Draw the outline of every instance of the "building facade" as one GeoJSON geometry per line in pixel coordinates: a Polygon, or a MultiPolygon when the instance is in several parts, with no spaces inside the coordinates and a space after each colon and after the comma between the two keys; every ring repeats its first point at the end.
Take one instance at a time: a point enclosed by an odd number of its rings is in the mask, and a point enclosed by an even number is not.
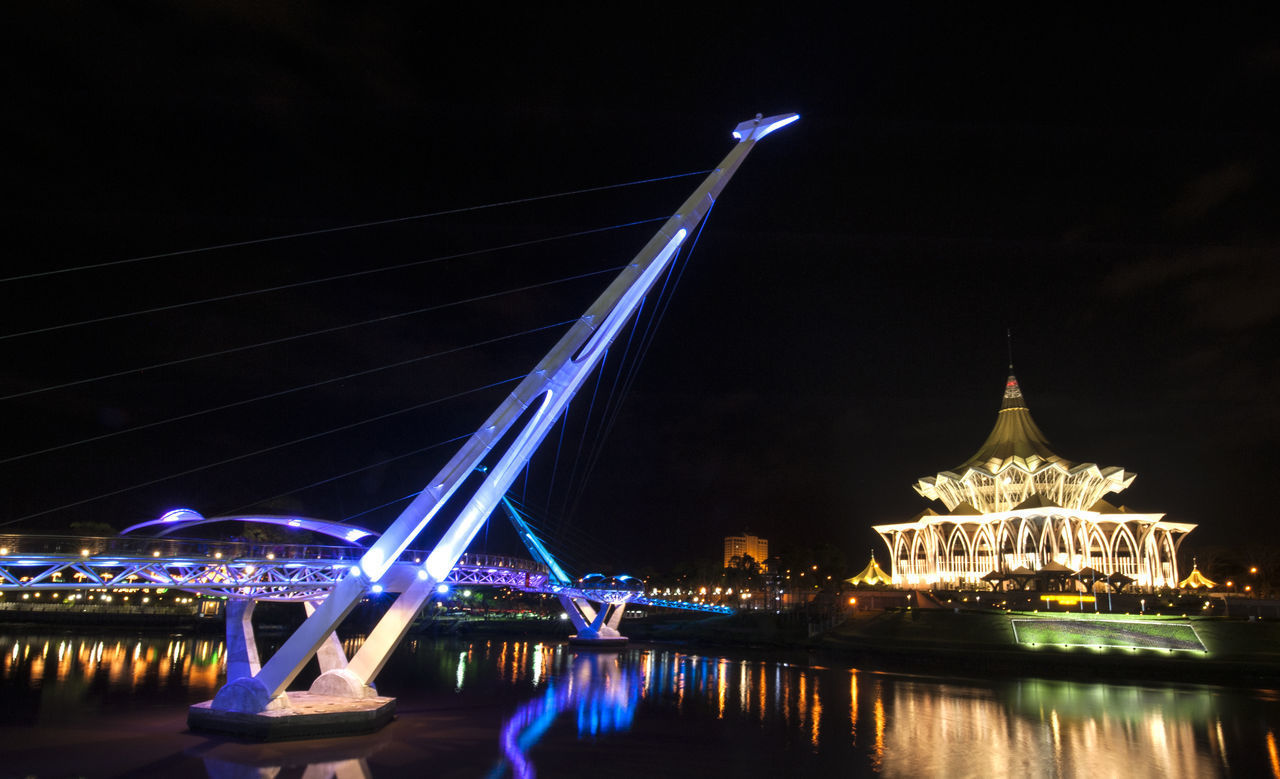
{"type": "Polygon", "coordinates": [[[725,537],[724,542],[724,558],[723,567],[730,568],[735,564],[734,559],[749,555],[758,565],[761,572],[767,571],[768,553],[768,540],[744,533],[743,535],[725,537]]]}
{"type": "Polygon", "coordinates": [[[919,495],[944,504],[947,514],[928,509],[907,522],[874,526],[889,548],[893,580],[903,587],[976,588],[985,583],[1026,582],[1039,572],[1061,572],[1064,566],[1085,582],[1081,586],[1102,589],[1109,576],[1144,590],[1177,586],[1179,579],[1176,555],[1180,543],[1196,525],[1164,521],[1163,514],[1135,513],[1104,500],[1106,493],[1119,493],[1131,485],[1137,475],[1118,467],[1101,468],[1093,463],[1073,463],[1054,454],[1032,417],[1011,369],[995,426],[982,447],[959,467],[919,479],[914,486],[919,495]]]}

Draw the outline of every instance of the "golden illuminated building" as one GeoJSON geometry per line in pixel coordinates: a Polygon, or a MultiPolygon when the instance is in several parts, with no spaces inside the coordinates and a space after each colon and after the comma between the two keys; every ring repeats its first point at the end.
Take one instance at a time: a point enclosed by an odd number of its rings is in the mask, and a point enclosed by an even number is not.
{"type": "Polygon", "coordinates": [[[724,537],[724,568],[736,567],[737,563],[734,558],[742,558],[749,555],[756,563],[761,571],[767,571],[768,549],[768,540],[744,533],[744,535],[724,537]]]}
{"type": "Polygon", "coordinates": [[[867,566],[860,572],[851,578],[843,581],[852,586],[865,586],[892,585],[893,581],[891,576],[883,571],[877,562],[873,554],[867,566]]]}
{"type": "Polygon", "coordinates": [[[1198,570],[1198,566],[1193,563],[1193,570],[1189,575],[1178,584],[1179,589],[1212,589],[1217,586],[1217,583],[1207,578],[1198,570]]]}
{"type": "Polygon", "coordinates": [[[1093,463],[1073,463],[1054,454],[1033,419],[1011,369],[994,429],[977,452],[958,467],[919,479],[914,486],[920,495],[945,505],[946,515],[928,508],[909,522],[874,527],[889,547],[892,579],[901,586],[971,588],[1010,574],[1030,579],[1038,572],[1086,572],[1099,589],[1107,576],[1120,573],[1142,589],[1178,586],[1177,548],[1195,524],[1167,522],[1162,514],[1136,513],[1105,501],[1106,493],[1119,493],[1131,485],[1137,475],[1120,467],[1100,467],[1093,463]]]}

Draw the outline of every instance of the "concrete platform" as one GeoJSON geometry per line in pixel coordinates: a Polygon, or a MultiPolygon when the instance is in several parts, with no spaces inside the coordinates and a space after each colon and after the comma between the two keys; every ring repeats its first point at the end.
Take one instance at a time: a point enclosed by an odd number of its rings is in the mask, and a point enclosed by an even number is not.
{"type": "Polygon", "coordinates": [[[576,635],[570,635],[567,642],[572,646],[578,648],[618,649],[627,646],[629,639],[624,636],[609,638],[592,638],[580,637],[576,635]]]}
{"type": "Polygon", "coordinates": [[[271,741],[361,734],[376,731],[392,720],[395,713],[396,699],[388,697],[375,697],[359,699],[292,691],[288,694],[289,707],[256,713],[218,711],[211,708],[211,700],[189,706],[187,725],[193,730],[218,732],[263,741],[271,741]]]}

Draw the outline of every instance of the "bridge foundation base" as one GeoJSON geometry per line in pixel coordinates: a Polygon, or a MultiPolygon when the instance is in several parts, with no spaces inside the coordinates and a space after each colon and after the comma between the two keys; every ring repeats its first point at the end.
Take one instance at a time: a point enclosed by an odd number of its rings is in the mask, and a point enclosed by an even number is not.
{"type": "Polygon", "coordinates": [[[627,646],[629,639],[624,636],[608,637],[575,635],[571,635],[568,639],[569,644],[576,647],[617,648],[627,646]]]}
{"type": "Polygon", "coordinates": [[[358,699],[305,692],[289,691],[287,707],[252,713],[214,710],[210,700],[189,706],[188,725],[192,730],[219,732],[262,741],[288,740],[360,734],[379,730],[394,718],[396,698],[374,696],[358,699]]]}

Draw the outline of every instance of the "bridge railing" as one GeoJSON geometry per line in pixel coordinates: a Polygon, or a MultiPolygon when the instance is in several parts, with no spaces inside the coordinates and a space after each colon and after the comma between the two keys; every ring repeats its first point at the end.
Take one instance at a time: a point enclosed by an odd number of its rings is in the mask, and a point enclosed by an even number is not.
{"type": "MultiPolygon", "coordinates": [[[[253,541],[240,539],[218,540],[180,538],[114,537],[91,537],[50,535],[2,534],[0,538],[0,564],[18,559],[25,555],[100,558],[104,557],[178,559],[204,558],[225,563],[235,560],[265,561],[269,560],[322,561],[326,563],[356,562],[366,551],[363,547],[346,545],[298,544],[253,541]]],[[[481,568],[516,569],[546,573],[546,566],[526,559],[488,554],[466,554],[459,561],[458,565],[481,568]]],[[[409,549],[400,556],[400,562],[419,563],[426,558],[428,551],[409,549]]]]}
{"type": "Polygon", "coordinates": [[[457,566],[464,566],[482,568],[507,569],[514,569],[549,573],[548,567],[540,563],[523,558],[483,554],[464,554],[458,561],[457,566]]]}
{"type": "Polygon", "coordinates": [[[220,559],[248,558],[257,559],[279,558],[296,559],[357,559],[365,551],[360,547],[314,544],[295,544],[251,541],[239,539],[217,540],[178,538],[83,537],[77,536],[0,534],[0,549],[7,549],[7,555],[41,555],[147,557],[206,557],[220,559]]]}

